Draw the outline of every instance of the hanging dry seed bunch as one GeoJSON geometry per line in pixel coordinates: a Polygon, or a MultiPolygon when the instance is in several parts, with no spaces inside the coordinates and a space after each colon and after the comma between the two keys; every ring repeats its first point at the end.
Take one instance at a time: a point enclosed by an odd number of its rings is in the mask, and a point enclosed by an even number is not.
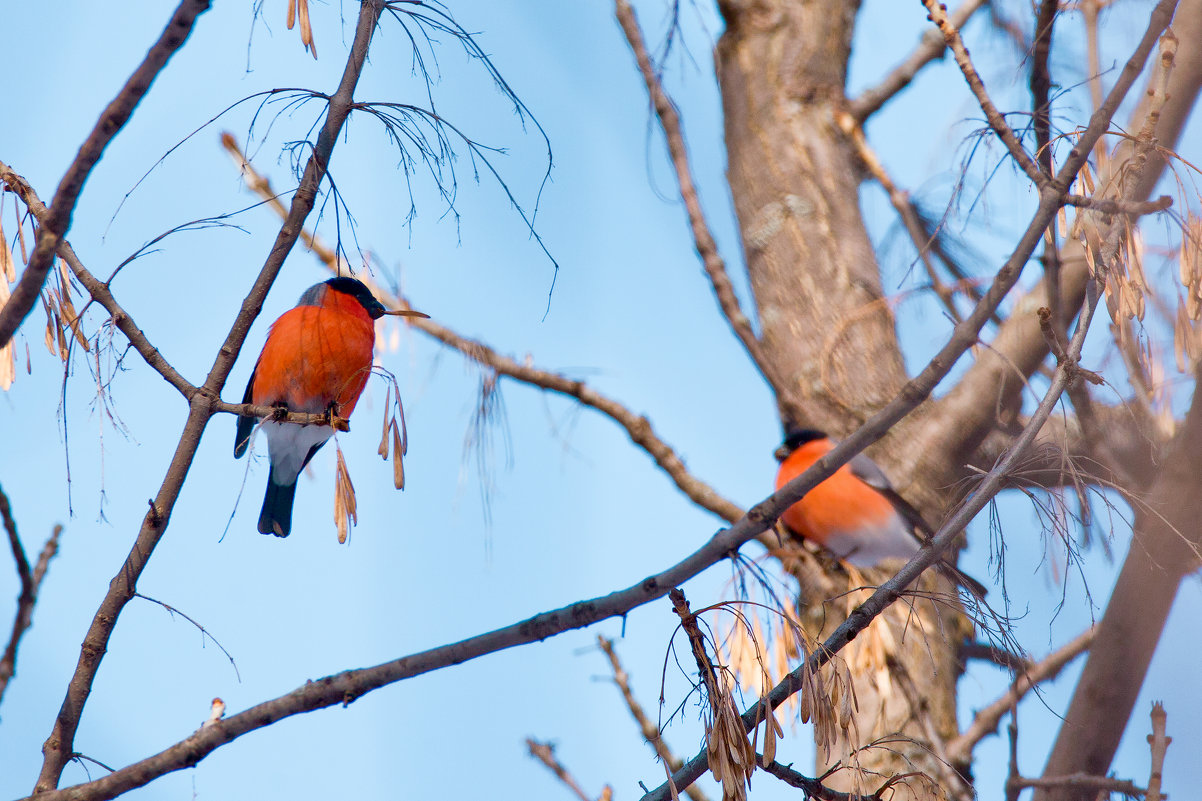
{"type": "Polygon", "coordinates": [[[339,544],[346,544],[350,527],[357,524],[357,505],[355,492],[341,449],[336,440],[336,488],[334,512],[334,518],[336,525],[339,544]]]}
{"type": "MultiPolygon", "coordinates": [[[[14,337],[0,349],[0,391],[7,391],[11,386],[15,378],[15,364],[14,337]]],[[[0,308],[6,304],[11,293],[7,279],[1,279],[0,284],[0,308]]]]}
{"type": "Polygon", "coordinates": [[[394,485],[396,489],[403,490],[405,485],[403,458],[407,452],[407,432],[399,389],[395,377],[391,377],[392,382],[386,394],[386,400],[381,441],[377,453],[387,462],[391,450],[393,463],[394,485]],[[390,400],[395,396],[396,401],[394,405],[390,400]]]}
{"type": "Polygon", "coordinates": [[[289,0],[286,22],[288,30],[292,29],[299,16],[301,41],[307,51],[311,52],[313,59],[317,59],[316,49],[313,38],[309,15],[308,0],[289,0]]]}
{"type": "Polygon", "coordinates": [[[721,665],[715,666],[708,656],[704,637],[684,595],[679,589],[673,589],[669,596],[688,638],[701,678],[710,712],[705,731],[707,753],[711,772],[723,789],[723,801],[745,801],[747,788],[755,768],[755,750],[746,733],[733,696],[733,684],[727,671],[721,665]]]}

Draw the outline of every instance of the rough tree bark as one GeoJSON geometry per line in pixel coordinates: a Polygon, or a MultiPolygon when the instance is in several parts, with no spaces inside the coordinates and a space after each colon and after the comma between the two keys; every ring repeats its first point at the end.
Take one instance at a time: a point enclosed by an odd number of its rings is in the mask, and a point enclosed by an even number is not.
{"type": "MultiPolygon", "coordinates": [[[[836,114],[848,105],[844,87],[858,3],[799,3],[786,0],[731,1],[719,3],[727,25],[717,49],[717,67],[724,109],[729,182],[742,233],[746,262],[762,332],[764,353],[784,377],[791,400],[806,411],[805,420],[783,420],[840,435],[852,430],[897,394],[906,377],[892,313],[884,299],[879,268],[861,215],[858,192],[863,173],[854,144],[836,122],[836,114]]],[[[858,742],[837,744],[826,759],[820,751],[818,773],[868,740],[901,732],[923,745],[872,750],[860,756],[861,766],[886,776],[920,770],[949,779],[931,756],[956,732],[955,685],[960,672],[953,645],[964,628],[958,613],[920,604],[918,622],[902,614],[888,617],[898,651],[889,655],[889,668],[900,681],[912,686],[923,708],[917,710],[904,692],[880,692],[874,683],[858,685],[858,742]],[[928,641],[920,632],[941,632],[928,641]]],[[[819,640],[841,622],[835,610],[822,607],[822,591],[808,593],[803,582],[803,592],[815,613],[805,618],[811,634],[819,640]]],[[[848,787],[852,777],[842,773],[831,782],[848,787]]]]}

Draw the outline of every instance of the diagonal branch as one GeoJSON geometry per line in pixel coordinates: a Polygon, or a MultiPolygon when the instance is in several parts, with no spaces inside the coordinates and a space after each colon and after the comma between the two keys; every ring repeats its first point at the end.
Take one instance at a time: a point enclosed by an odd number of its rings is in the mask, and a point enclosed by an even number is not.
{"type": "MultiPolygon", "coordinates": [[[[928,30],[921,38],[920,43],[912,53],[877,85],[863,92],[848,104],[847,111],[857,124],[863,125],[867,119],[907,86],[922,68],[943,56],[948,46],[938,31],[928,30]]],[[[956,30],[962,28],[976,12],[990,0],[965,0],[948,18],[956,30]]]]}
{"type": "Polygon", "coordinates": [[[85,637],[79,659],[51,733],[43,746],[44,761],[34,792],[46,792],[56,788],[64,768],[74,752],[74,737],[87,699],[116,622],[127,603],[134,597],[137,581],[166,530],[170,516],[224,383],[270,288],[312,208],[335,144],[353,104],[353,93],[366,61],[368,49],[383,5],[383,0],[366,0],[361,5],[354,41],[337,92],[329,99],[327,116],[292,202],[289,214],[203,385],[189,400],[189,415],[170,465],[127,559],[112,580],[85,637]]]}
{"type": "Polygon", "coordinates": [[[91,170],[99,160],[107,146],[129,120],[137,106],[173,54],[186,42],[197,18],[209,8],[211,0],[182,0],[163,32],[117,95],[107,106],[58,185],[52,202],[49,219],[40,226],[31,257],[21,278],[8,301],[0,310],[0,347],[8,343],[37,300],[61,240],[69,228],[75,205],[91,170]]]}
{"type": "MultiPolygon", "coordinates": [[[[732,330],[782,406],[791,406],[793,393],[785,391],[785,381],[764,351],[740,305],[726,268],[705,218],[693,179],[679,116],[675,105],[662,86],[648,53],[635,13],[627,0],[615,0],[616,16],[631,47],[665,137],[689,220],[696,250],[702,262],[721,310],[732,330]]],[[[798,408],[783,408],[785,419],[805,419],[798,408]]]]}
{"type": "Polygon", "coordinates": [[[21,638],[32,623],[32,615],[39,589],[48,567],[49,562],[57,552],[62,526],[55,526],[32,569],[18,535],[9,500],[5,493],[0,488],[0,517],[8,537],[21,587],[17,602],[17,610],[9,640],[0,659],[0,699],[2,699],[8,683],[15,674],[17,653],[21,638]]]}
{"type": "Polygon", "coordinates": [[[1028,177],[1038,186],[1042,186],[1045,180],[1018,138],[990,98],[982,80],[975,68],[961,37],[957,26],[947,14],[945,7],[936,0],[921,0],[928,11],[928,17],[938,28],[947,46],[951,49],[968,85],[986,116],[987,122],[1028,177]]]}
{"type": "MultiPolygon", "coordinates": [[[[646,742],[651,745],[657,756],[671,771],[679,770],[683,763],[671,750],[664,740],[659,726],[652,722],[634,695],[630,683],[629,676],[624,669],[614,648],[613,641],[602,636],[598,636],[598,643],[610,662],[614,682],[620,691],[627,708],[638,725],[641,734],[646,742]]],[[[684,790],[692,801],[709,801],[708,797],[694,784],[684,790]]]]}
{"type": "Polygon", "coordinates": [[[1024,696],[1038,684],[1056,677],[1063,668],[1092,645],[1097,629],[1096,624],[1038,662],[1029,666],[1019,674],[1009,689],[999,698],[976,713],[970,726],[958,737],[947,744],[947,757],[953,764],[966,763],[971,759],[973,749],[985,737],[995,732],[1000,721],[1024,696]]]}

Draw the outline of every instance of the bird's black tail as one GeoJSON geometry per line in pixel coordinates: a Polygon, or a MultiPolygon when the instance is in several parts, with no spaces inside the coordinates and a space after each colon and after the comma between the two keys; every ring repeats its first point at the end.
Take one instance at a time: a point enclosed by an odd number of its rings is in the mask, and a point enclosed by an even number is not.
{"type": "Polygon", "coordinates": [[[293,505],[296,488],[296,481],[286,485],[276,483],[273,469],[267,483],[266,493],[258,523],[258,531],[264,534],[273,534],[279,537],[287,537],[290,533],[293,505]]]}

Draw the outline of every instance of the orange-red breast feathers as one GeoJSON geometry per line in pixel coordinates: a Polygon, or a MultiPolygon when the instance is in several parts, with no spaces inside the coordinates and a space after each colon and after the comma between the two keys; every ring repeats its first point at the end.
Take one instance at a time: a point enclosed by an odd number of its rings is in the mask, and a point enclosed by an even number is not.
{"type": "MultiPolygon", "coordinates": [[[[917,551],[920,545],[909,525],[888,499],[853,470],[854,462],[844,465],[785,511],[781,518],[785,526],[798,535],[830,550],[839,558],[861,567],[874,566],[884,559],[908,557],[917,551]]],[[[777,490],[807,469],[834,447],[834,442],[820,432],[802,431],[790,436],[781,452],[782,458],[775,484],[777,490]]],[[[872,464],[873,479],[885,482],[883,474],[872,464]]],[[[871,465],[865,456],[862,461],[871,465]]]]}
{"type": "Polygon", "coordinates": [[[320,413],[336,404],[339,416],[350,417],[370,373],[374,344],[374,323],[368,313],[355,298],[338,291],[325,290],[319,305],[302,305],[285,312],[273,325],[256,366],[252,382],[252,402],[258,405],[286,405],[290,410],[320,413]]]}

